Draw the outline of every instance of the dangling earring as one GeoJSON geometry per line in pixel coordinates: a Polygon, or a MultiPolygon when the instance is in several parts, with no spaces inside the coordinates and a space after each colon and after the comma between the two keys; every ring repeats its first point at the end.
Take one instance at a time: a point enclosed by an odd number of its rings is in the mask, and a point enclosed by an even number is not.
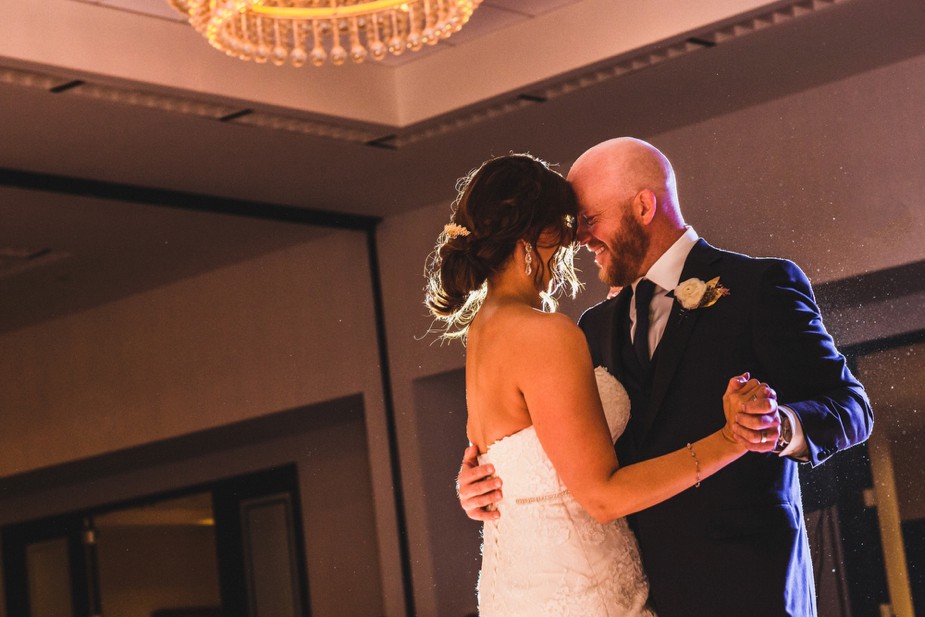
{"type": "Polygon", "coordinates": [[[533,259],[532,254],[533,248],[530,242],[525,242],[525,275],[530,276],[533,270],[532,267],[533,259]]]}

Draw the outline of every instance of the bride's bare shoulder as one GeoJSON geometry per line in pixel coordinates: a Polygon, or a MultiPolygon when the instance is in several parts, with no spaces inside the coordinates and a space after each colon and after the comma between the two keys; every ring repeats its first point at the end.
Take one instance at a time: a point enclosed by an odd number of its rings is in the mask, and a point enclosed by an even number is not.
{"type": "Polygon", "coordinates": [[[549,330],[560,334],[565,331],[581,331],[568,315],[560,313],[550,313],[544,312],[534,309],[530,309],[524,312],[524,326],[534,330],[549,330]]]}
{"type": "Polygon", "coordinates": [[[565,344],[569,345],[578,343],[585,345],[584,336],[579,327],[565,314],[544,312],[524,304],[510,304],[493,306],[479,315],[473,325],[481,338],[489,338],[496,341],[503,339],[509,343],[515,343],[518,349],[522,350],[535,347],[547,349],[565,344]]]}
{"type": "Polygon", "coordinates": [[[572,370],[586,370],[590,365],[590,356],[583,331],[566,315],[557,313],[545,313],[527,306],[507,306],[476,318],[488,317],[476,325],[476,332],[470,331],[468,361],[474,365],[487,360],[490,366],[500,361],[505,368],[505,372],[516,380],[523,379],[521,390],[529,383],[559,379],[572,370]]]}
{"type": "Polygon", "coordinates": [[[533,347],[549,350],[564,347],[570,347],[575,344],[586,345],[583,333],[568,315],[557,313],[545,313],[531,308],[520,316],[516,329],[523,345],[528,348],[533,347]]]}

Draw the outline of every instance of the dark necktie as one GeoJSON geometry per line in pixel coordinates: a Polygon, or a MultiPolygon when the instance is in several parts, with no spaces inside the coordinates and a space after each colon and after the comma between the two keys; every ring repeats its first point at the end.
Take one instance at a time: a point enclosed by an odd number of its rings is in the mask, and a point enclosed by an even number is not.
{"type": "Polygon", "coordinates": [[[633,345],[641,366],[645,372],[648,372],[650,364],[650,353],[648,340],[649,324],[649,308],[654,292],[655,284],[647,279],[642,279],[637,285],[635,291],[636,326],[633,341],[633,345]]]}

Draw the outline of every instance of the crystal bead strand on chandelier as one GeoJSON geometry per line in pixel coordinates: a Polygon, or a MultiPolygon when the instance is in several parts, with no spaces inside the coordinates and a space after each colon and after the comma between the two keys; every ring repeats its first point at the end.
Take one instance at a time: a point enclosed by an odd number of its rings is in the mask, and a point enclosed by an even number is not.
{"type": "Polygon", "coordinates": [[[298,68],[308,61],[319,67],[329,60],[334,65],[342,65],[348,57],[357,64],[371,56],[375,60],[382,60],[389,53],[397,56],[407,50],[418,51],[425,45],[433,45],[459,31],[482,0],[167,0],[173,7],[188,16],[189,23],[216,48],[231,56],[260,63],[269,61],[278,66],[288,61],[298,68]]]}

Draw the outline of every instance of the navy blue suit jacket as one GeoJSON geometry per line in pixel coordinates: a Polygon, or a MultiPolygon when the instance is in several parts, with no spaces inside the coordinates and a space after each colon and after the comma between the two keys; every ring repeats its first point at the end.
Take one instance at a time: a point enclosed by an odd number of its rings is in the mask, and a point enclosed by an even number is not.
{"type": "MultiPolygon", "coordinates": [[[[621,466],[672,452],[719,429],[725,423],[721,399],[730,378],[746,371],[775,388],[780,403],[792,409],[802,422],[813,466],[821,463],[836,452],[866,440],[874,422],[868,399],[823,326],[808,280],[795,264],[781,259],[757,259],[716,249],[701,239],[693,248],[683,268],[681,281],[694,277],[707,281],[716,277],[731,292],[710,307],[684,312],[676,301],[655,355],[649,387],[636,386],[623,361],[630,288],[585,312],[579,323],[587,338],[595,366],[605,366],[628,387],[633,403],[630,424],[615,446],[621,466]]],[[[694,488],[631,517],[650,581],[652,600],[660,617],[815,615],[815,595],[796,462],[773,454],[749,453],[694,488]]]]}

